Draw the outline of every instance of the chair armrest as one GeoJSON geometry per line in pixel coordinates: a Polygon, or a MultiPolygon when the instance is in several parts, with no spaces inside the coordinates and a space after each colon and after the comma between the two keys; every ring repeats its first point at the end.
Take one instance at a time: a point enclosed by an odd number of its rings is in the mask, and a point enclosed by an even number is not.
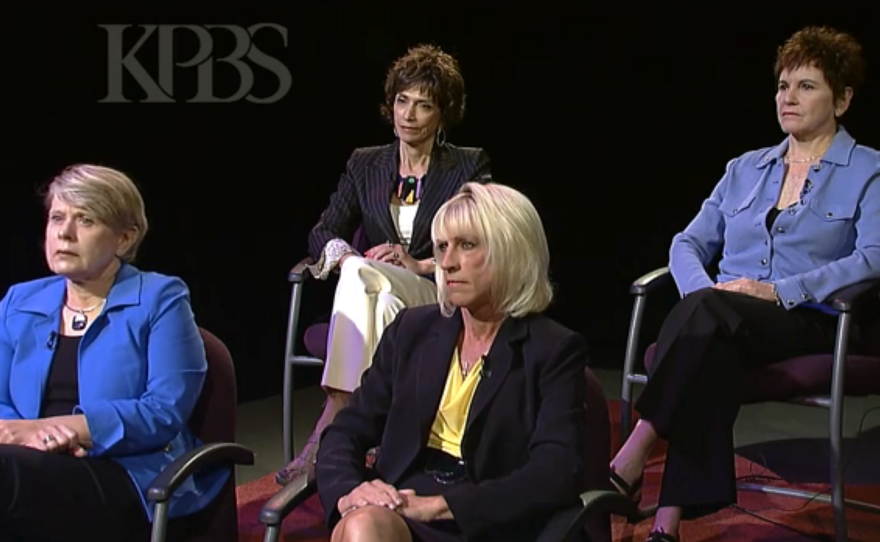
{"type": "Polygon", "coordinates": [[[601,514],[608,514],[625,517],[631,523],[637,523],[654,515],[656,507],[641,508],[629,498],[616,491],[610,490],[592,490],[579,495],[582,505],[572,519],[564,522],[568,525],[566,527],[558,521],[547,526],[551,527],[540,534],[539,542],[573,542],[579,540],[578,536],[583,530],[588,518],[601,514]]]}
{"type": "Polygon", "coordinates": [[[843,312],[849,312],[855,309],[859,305],[877,295],[880,290],[880,280],[872,279],[873,280],[863,281],[841,289],[834,293],[830,298],[830,305],[836,310],[843,312]]]}
{"type": "Polygon", "coordinates": [[[284,518],[288,516],[294,509],[316,492],[316,483],[313,478],[310,482],[308,474],[304,473],[294,479],[278,492],[271,497],[263,506],[260,511],[259,518],[260,522],[267,526],[280,525],[284,518]]]}
{"type": "Polygon", "coordinates": [[[301,282],[312,275],[307,266],[315,263],[314,259],[310,257],[306,257],[294,266],[289,273],[288,278],[289,282],[301,282]]]}
{"type": "Polygon", "coordinates": [[[642,276],[632,283],[630,289],[630,293],[634,295],[645,295],[667,284],[672,278],[670,271],[668,267],[661,267],[642,276]]]}
{"type": "Polygon", "coordinates": [[[236,465],[254,465],[254,452],[246,447],[233,443],[210,443],[199,447],[178,458],[164,469],[148,488],[147,499],[153,501],[167,501],[180,484],[192,474],[198,470],[226,463],[232,463],[236,465]]]}

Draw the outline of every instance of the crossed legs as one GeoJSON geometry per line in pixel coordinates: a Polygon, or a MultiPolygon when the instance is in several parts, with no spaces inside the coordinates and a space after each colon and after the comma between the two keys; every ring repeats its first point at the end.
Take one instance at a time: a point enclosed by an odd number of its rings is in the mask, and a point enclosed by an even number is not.
{"type": "Polygon", "coordinates": [[[347,406],[352,392],[359,386],[362,373],[371,366],[372,358],[384,330],[404,308],[436,303],[436,288],[433,282],[397,266],[360,257],[348,257],[342,266],[335,296],[328,336],[327,353],[322,381],[322,385],[327,395],[323,410],[309,439],[297,458],[280,471],[275,479],[282,485],[304,473],[313,474],[315,459],[321,433],[333,420],[338,412],[347,406]]]}
{"type": "Polygon", "coordinates": [[[681,300],[666,318],[658,337],[654,361],[649,372],[649,381],[635,405],[641,418],[631,435],[611,462],[611,468],[624,484],[616,483],[620,491],[638,485],[647,459],[659,439],[669,442],[658,509],[653,529],[678,537],[680,521],[712,513],[736,501],[733,428],[742,401],[741,386],[744,370],[792,357],[830,350],[834,343],[835,318],[811,309],[789,310],[750,296],[707,288],[693,293],[681,300]]]}

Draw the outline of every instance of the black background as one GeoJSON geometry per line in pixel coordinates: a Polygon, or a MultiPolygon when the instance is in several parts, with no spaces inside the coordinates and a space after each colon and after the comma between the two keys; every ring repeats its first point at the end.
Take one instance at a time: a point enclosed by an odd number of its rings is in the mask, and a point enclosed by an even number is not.
{"type": "MultiPolygon", "coordinates": [[[[805,6],[665,9],[632,3],[576,8],[540,3],[491,5],[440,3],[325,2],[296,7],[246,2],[224,8],[53,8],[45,4],[4,7],[0,124],[3,130],[0,288],[48,274],[41,251],[44,214],[36,190],[67,164],[90,161],[118,168],[132,175],[145,196],[151,227],[137,264],[140,268],[180,276],[190,285],[197,320],[228,343],[236,362],[241,401],[279,393],[289,293],[286,271],[306,254],[306,235],[324,207],[353,148],[391,142],[391,129],[378,117],[385,71],[410,46],[424,42],[436,43],[459,59],[466,81],[469,105],[463,125],[448,137],[453,144],[485,147],[492,158],[494,179],[524,190],[542,214],[550,244],[557,299],[548,314],[589,337],[596,366],[620,367],[631,306],[628,285],[642,273],[666,264],[670,238],[687,224],[722,174],[727,160],[748,150],[778,144],[784,137],[775,119],[773,65],[776,47],[805,24],[828,24],[853,33],[865,47],[869,78],[843,123],[858,142],[880,149],[880,44],[871,12],[848,2],[846,12],[812,11],[805,6]],[[289,31],[286,48],[272,32],[258,35],[258,47],[289,66],[294,84],[284,98],[274,103],[185,103],[196,92],[195,68],[176,68],[173,104],[100,103],[107,90],[107,36],[98,24],[228,24],[245,26],[267,22],[282,25],[289,31]]],[[[332,283],[310,286],[302,316],[311,321],[329,310],[332,283]]],[[[228,96],[238,89],[238,74],[227,65],[216,66],[215,93],[228,96]]],[[[255,93],[267,95],[277,88],[273,74],[255,66],[255,93]]],[[[181,31],[174,58],[183,61],[196,53],[194,37],[181,31]]],[[[156,39],[144,45],[136,58],[156,76],[156,39]]],[[[217,30],[214,57],[223,56],[233,48],[231,35],[217,30]]],[[[129,76],[125,93],[135,101],[144,95],[129,76]]],[[[316,382],[317,371],[303,369],[299,382],[316,382]]]]}

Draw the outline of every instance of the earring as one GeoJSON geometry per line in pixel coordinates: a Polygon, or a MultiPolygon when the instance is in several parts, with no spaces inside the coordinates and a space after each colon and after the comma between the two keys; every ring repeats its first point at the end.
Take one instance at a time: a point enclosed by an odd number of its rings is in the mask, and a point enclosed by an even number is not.
{"type": "Polygon", "coordinates": [[[441,146],[445,145],[446,141],[446,135],[445,131],[441,128],[438,128],[437,132],[436,133],[436,144],[440,146],[441,146]]]}
{"type": "Polygon", "coordinates": [[[394,126],[393,129],[393,133],[395,138],[399,138],[398,132],[396,126],[394,126]]]}

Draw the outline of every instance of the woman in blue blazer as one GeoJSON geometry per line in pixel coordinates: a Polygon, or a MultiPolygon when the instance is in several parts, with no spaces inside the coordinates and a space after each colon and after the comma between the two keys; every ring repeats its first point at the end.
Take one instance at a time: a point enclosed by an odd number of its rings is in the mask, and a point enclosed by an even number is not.
{"type": "MultiPolygon", "coordinates": [[[[92,540],[137,539],[136,532],[148,533],[152,514],[144,498],[147,487],[164,467],[199,444],[186,423],[199,396],[207,368],[204,347],[190,307],[188,289],[180,279],[137,270],[131,263],[147,230],[143,201],[134,183],[122,173],[105,167],[81,165],[68,168],[51,182],[46,198],[45,258],[54,276],[12,286],[0,303],[0,533],[14,538],[65,539],[74,536],[92,540]]],[[[204,508],[220,491],[228,475],[225,470],[194,476],[179,489],[169,506],[171,518],[188,514],[204,508]]]]}

